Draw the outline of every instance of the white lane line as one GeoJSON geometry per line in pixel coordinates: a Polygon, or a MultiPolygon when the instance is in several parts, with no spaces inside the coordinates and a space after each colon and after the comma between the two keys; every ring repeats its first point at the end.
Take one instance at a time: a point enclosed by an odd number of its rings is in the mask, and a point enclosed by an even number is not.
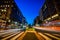
{"type": "Polygon", "coordinates": [[[24,33],[25,32],[21,32],[21,33],[10,39],[11,40],[15,40],[16,39],[24,33]]]}
{"type": "Polygon", "coordinates": [[[59,38],[48,33],[43,33],[49,36],[58,40],[60,40],[60,38],[59,38]]]}
{"type": "Polygon", "coordinates": [[[23,38],[26,34],[28,32],[25,31],[23,35],[16,40],[23,40],[23,38]]]}
{"type": "Polygon", "coordinates": [[[34,32],[38,39],[41,40],[45,40],[36,32],[34,32]]]}
{"type": "Polygon", "coordinates": [[[7,37],[2,39],[3,40],[5,40],[21,32],[17,32],[17,33],[7,37]]]}
{"type": "Polygon", "coordinates": [[[53,40],[43,34],[39,32],[38,34],[40,35],[47,40],[53,40]]]}

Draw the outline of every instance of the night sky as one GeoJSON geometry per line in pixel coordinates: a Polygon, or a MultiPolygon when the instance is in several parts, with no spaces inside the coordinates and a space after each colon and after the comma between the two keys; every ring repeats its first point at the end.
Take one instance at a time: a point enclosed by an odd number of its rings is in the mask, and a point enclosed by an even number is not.
{"type": "Polygon", "coordinates": [[[44,0],[15,0],[16,3],[23,15],[26,19],[28,23],[28,24],[32,24],[35,17],[39,15],[39,11],[44,3],[44,0]]]}

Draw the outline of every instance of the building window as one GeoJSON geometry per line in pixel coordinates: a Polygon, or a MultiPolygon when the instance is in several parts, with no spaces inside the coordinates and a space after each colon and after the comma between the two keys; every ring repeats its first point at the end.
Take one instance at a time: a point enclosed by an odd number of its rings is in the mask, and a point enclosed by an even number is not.
{"type": "Polygon", "coordinates": [[[3,12],[5,10],[2,9],[1,11],[3,12]]]}
{"type": "Polygon", "coordinates": [[[6,12],[6,9],[4,9],[4,12],[6,12]]]}
{"type": "Polygon", "coordinates": [[[45,10],[47,7],[45,3],[45,5],[45,10]]]}
{"type": "Polygon", "coordinates": [[[7,8],[7,5],[6,6],[7,8]]]}
{"type": "Polygon", "coordinates": [[[2,6],[5,7],[5,5],[2,6]]]}
{"type": "Polygon", "coordinates": [[[2,8],[2,5],[1,6],[2,8]]]}
{"type": "Polygon", "coordinates": [[[13,7],[13,5],[10,6],[13,7]]]}
{"type": "Polygon", "coordinates": [[[9,8],[9,5],[8,6],[9,8]]]}
{"type": "Polygon", "coordinates": [[[6,9],[3,9],[0,11],[5,12],[6,12],[6,9]]]}
{"type": "Polygon", "coordinates": [[[5,7],[5,9],[6,9],[6,8],[5,7]]]}

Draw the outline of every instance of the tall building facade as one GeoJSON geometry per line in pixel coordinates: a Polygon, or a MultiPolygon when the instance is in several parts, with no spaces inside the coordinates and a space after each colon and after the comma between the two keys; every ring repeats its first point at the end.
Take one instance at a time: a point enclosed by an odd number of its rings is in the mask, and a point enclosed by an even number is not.
{"type": "Polygon", "coordinates": [[[21,11],[19,9],[17,5],[14,0],[0,0],[0,23],[4,21],[4,23],[5,21],[7,25],[9,23],[13,21],[14,21],[22,23],[23,17],[24,19],[25,20],[24,16],[23,16],[21,11]]]}
{"type": "Polygon", "coordinates": [[[41,20],[45,21],[49,20],[47,21],[59,20],[60,20],[60,0],[45,0],[45,2],[41,9],[40,14],[39,12],[40,16],[39,14],[41,20]]]}
{"type": "Polygon", "coordinates": [[[14,2],[12,0],[8,1],[10,0],[0,0],[0,20],[5,20],[3,21],[9,20],[11,12],[11,7],[14,5],[12,3],[14,2]]]}
{"type": "Polygon", "coordinates": [[[37,24],[38,24],[38,23],[40,19],[38,15],[34,20],[34,23],[37,24]]]}

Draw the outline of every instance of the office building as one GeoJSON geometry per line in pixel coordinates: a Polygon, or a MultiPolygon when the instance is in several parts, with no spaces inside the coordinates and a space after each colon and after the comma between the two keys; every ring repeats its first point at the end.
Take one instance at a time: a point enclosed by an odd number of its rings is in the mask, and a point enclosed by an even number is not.
{"type": "Polygon", "coordinates": [[[60,0],[45,0],[45,2],[40,11],[39,15],[41,20],[46,21],[51,21],[56,20],[60,20],[60,0]]]}

